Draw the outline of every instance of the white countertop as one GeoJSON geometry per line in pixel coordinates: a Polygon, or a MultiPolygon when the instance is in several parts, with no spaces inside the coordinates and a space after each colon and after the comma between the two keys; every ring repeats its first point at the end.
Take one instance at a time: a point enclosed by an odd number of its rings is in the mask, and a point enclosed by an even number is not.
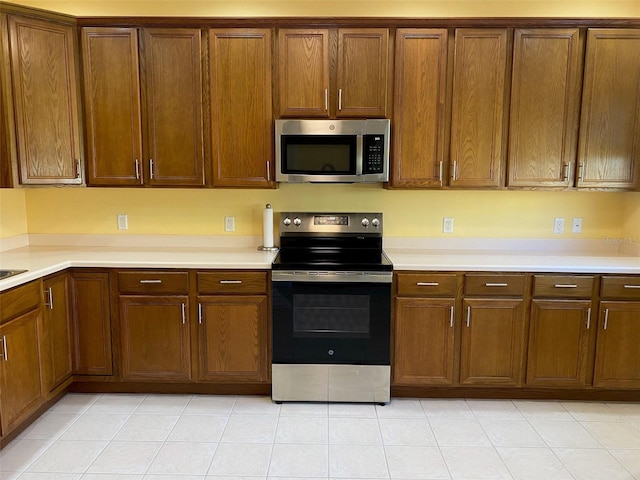
{"type": "MultiPolygon", "coordinates": [[[[73,241],[63,236],[59,238],[30,236],[29,245],[0,251],[0,269],[27,269],[27,272],[0,280],[0,292],[38,278],[72,267],[131,268],[251,269],[269,269],[277,252],[258,251],[254,239],[249,238],[208,241],[210,239],[143,238],[139,237],[127,239],[108,237],[97,240],[74,237],[73,241]]],[[[397,270],[462,271],[497,271],[632,274],[640,274],[640,258],[635,247],[628,251],[613,245],[600,245],[595,242],[574,242],[486,239],[480,241],[471,239],[444,242],[436,241],[394,238],[385,240],[385,251],[397,270]]]]}

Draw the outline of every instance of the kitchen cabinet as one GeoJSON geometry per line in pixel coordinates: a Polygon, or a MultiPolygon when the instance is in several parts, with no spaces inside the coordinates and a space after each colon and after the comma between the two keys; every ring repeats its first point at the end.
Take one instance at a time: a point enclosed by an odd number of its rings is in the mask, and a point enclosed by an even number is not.
{"type": "Polygon", "coordinates": [[[67,273],[45,278],[43,283],[44,295],[44,313],[43,317],[45,337],[47,341],[46,383],[49,391],[60,390],[56,387],[64,387],[68,384],[71,377],[73,368],[72,361],[72,344],[71,309],[69,291],[69,278],[67,273]]]}
{"type": "Polygon", "coordinates": [[[267,295],[267,272],[220,271],[218,272],[198,272],[198,336],[200,381],[210,382],[233,383],[242,382],[261,383],[269,381],[270,350],[269,319],[269,303],[267,295]]]}
{"type": "Polygon", "coordinates": [[[578,157],[579,167],[577,187],[609,187],[633,189],[638,186],[639,171],[640,142],[640,29],[588,29],[587,40],[578,157]]]}
{"type": "Polygon", "coordinates": [[[462,305],[463,321],[461,337],[460,366],[460,385],[473,385],[520,386],[522,382],[524,359],[525,304],[524,298],[526,276],[518,274],[509,275],[489,274],[465,274],[465,294],[462,305]]]}
{"type": "Polygon", "coordinates": [[[131,271],[118,272],[120,343],[122,370],[120,378],[124,381],[154,380],[159,381],[189,381],[191,377],[189,303],[189,277],[188,272],[149,271],[145,272],[131,271]]]}
{"type": "Polygon", "coordinates": [[[13,117],[15,121],[15,143],[19,183],[26,185],[60,184],[76,185],[84,183],[82,172],[83,155],[82,136],[79,111],[79,91],[77,63],[76,29],[73,25],[8,14],[10,71],[12,82],[13,104],[13,117]]]}
{"type": "Polygon", "coordinates": [[[82,45],[88,148],[88,184],[94,186],[116,186],[137,185],[160,186],[204,186],[206,182],[203,128],[203,114],[201,33],[199,29],[161,28],[137,28],[85,27],[82,31],[82,45]]]}
{"type": "Polygon", "coordinates": [[[393,334],[394,353],[393,358],[393,385],[452,385],[456,383],[455,366],[456,352],[454,342],[457,322],[455,313],[458,281],[456,274],[416,273],[397,273],[396,278],[396,292],[393,334]]]}
{"type": "Polygon", "coordinates": [[[509,33],[507,29],[456,29],[455,34],[455,51],[454,60],[451,135],[451,151],[449,168],[450,176],[449,185],[455,187],[498,187],[504,185],[505,165],[507,113],[509,104],[507,95],[508,91],[507,77],[509,46],[509,33]]]}
{"type": "Polygon", "coordinates": [[[78,375],[113,376],[113,367],[111,329],[111,316],[109,300],[109,272],[102,271],[82,272],[75,270],[70,273],[70,289],[73,335],[73,374],[78,375]]]}
{"type": "Polygon", "coordinates": [[[389,183],[391,187],[419,188],[424,187],[441,187],[444,181],[444,152],[446,151],[445,132],[447,81],[447,60],[448,50],[446,29],[401,29],[396,31],[395,73],[393,119],[394,130],[393,137],[393,148],[394,152],[389,183]]]}
{"type": "Polygon", "coordinates": [[[272,101],[271,60],[272,37],[270,29],[211,29],[209,33],[209,54],[211,94],[213,169],[213,187],[259,187],[274,188],[274,145],[272,101]]]}
{"type": "Polygon", "coordinates": [[[26,420],[44,403],[46,394],[42,369],[43,330],[41,308],[41,281],[34,281],[0,294],[0,433],[4,437],[26,420]]]}
{"type": "Polygon", "coordinates": [[[640,277],[622,276],[603,276],[601,287],[601,301],[599,307],[599,319],[594,378],[594,387],[631,389],[640,387],[640,355],[638,355],[638,346],[640,342],[640,277]]]}
{"type": "Polygon", "coordinates": [[[514,44],[509,135],[508,185],[519,187],[573,187],[576,171],[577,131],[582,80],[583,39],[577,29],[516,29],[514,36],[514,44]]]}
{"type": "Polygon", "coordinates": [[[526,383],[530,386],[568,387],[581,388],[591,383],[594,342],[597,325],[597,313],[592,304],[595,283],[593,276],[553,275],[534,275],[533,297],[531,310],[526,383]]]}
{"type": "Polygon", "coordinates": [[[341,28],[336,30],[324,29],[280,29],[278,35],[278,73],[279,115],[283,117],[360,117],[369,118],[386,116],[389,85],[388,73],[389,67],[389,30],[373,28],[341,28]]]}

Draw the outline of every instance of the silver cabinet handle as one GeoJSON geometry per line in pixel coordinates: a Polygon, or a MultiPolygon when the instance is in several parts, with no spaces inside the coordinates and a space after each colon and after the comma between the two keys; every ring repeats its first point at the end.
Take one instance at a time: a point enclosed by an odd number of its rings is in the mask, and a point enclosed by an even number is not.
{"type": "Polygon", "coordinates": [[[328,89],[325,89],[324,92],[324,97],[325,111],[328,111],[328,89]]]}
{"type": "Polygon", "coordinates": [[[488,287],[508,287],[508,283],[485,283],[485,286],[488,287]]]}
{"type": "Polygon", "coordinates": [[[441,160],[439,163],[439,181],[442,186],[443,183],[443,163],[441,160]]]}
{"type": "Polygon", "coordinates": [[[219,283],[222,284],[240,284],[243,282],[240,280],[220,280],[219,283]]]}
{"type": "Polygon", "coordinates": [[[454,324],[454,308],[453,304],[450,308],[450,327],[453,328],[454,324]]]}
{"type": "Polygon", "coordinates": [[[457,178],[457,162],[458,161],[454,160],[452,168],[452,174],[451,176],[452,180],[456,180],[457,178]]]}
{"type": "Polygon", "coordinates": [[[565,163],[564,165],[563,174],[563,179],[564,181],[568,181],[569,177],[569,163],[565,163]]]}
{"type": "Polygon", "coordinates": [[[270,162],[268,159],[266,162],[266,178],[269,183],[270,181],[270,162]]]}
{"type": "Polygon", "coordinates": [[[577,285],[575,284],[554,284],[555,288],[577,288],[577,285]]]}
{"type": "Polygon", "coordinates": [[[181,308],[182,322],[183,326],[186,322],[186,307],[185,303],[181,303],[181,308]]]}
{"type": "Polygon", "coordinates": [[[53,300],[52,289],[50,286],[47,290],[47,294],[48,300],[45,304],[50,310],[53,310],[53,300]]]}
{"type": "Polygon", "coordinates": [[[8,362],[8,357],[7,344],[6,337],[4,334],[2,337],[3,350],[2,351],[2,357],[6,363],[7,360],[8,362]]]}
{"type": "Polygon", "coordinates": [[[153,179],[154,177],[154,161],[153,159],[149,159],[150,177],[150,179],[153,179]]]}
{"type": "Polygon", "coordinates": [[[338,110],[341,111],[342,109],[342,89],[339,89],[338,92],[338,110]]]}
{"type": "Polygon", "coordinates": [[[201,325],[203,321],[203,312],[202,305],[200,302],[198,305],[198,323],[201,325]]]}
{"type": "Polygon", "coordinates": [[[603,329],[606,330],[608,325],[608,323],[609,309],[605,309],[605,315],[603,329]]]}
{"type": "Polygon", "coordinates": [[[77,159],[76,162],[76,178],[81,178],[81,164],[80,159],[77,159]]]}
{"type": "Polygon", "coordinates": [[[623,288],[628,289],[640,289],[640,285],[624,285],[623,288]]]}
{"type": "Polygon", "coordinates": [[[139,160],[137,159],[135,159],[135,178],[139,180],[140,179],[140,175],[139,160]]]}
{"type": "Polygon", "coordinates": [[[439,283],[437,282],[417,282],[416,285],[419,286],[439,286],[439,283]]]}
{"type": "Polygon", "coordinates": [[[471,306],[468,306],[467,309],[466,326],[469,327],[470,325],[470,324],[471,306]]]}
{"type": "Polygon", "coordinates": [[[579,180],[583,182],[584,180],[584,176],[585,164],[584,162],[579,164],[579,180]]]}
{"type": "Polygon", "coordinates": [[[587,311],[586,330],[590,329],[591,313],[591,308],[589,307],[587,311]]]}
{"type": "Polygon", "coordinates": [[[161,284],[162,282],[162,280],[158,279],[143,279],[138,282],[141,284],[161,284]]]}

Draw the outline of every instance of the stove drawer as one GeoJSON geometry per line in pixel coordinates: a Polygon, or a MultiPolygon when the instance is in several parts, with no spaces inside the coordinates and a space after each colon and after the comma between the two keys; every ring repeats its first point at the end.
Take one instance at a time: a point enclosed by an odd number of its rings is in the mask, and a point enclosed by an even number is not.
{"type": "Polygon", "coordinates": [[[404,296],[431,297],[455,297],[457,293],[457,284],[458,282],[456,274],[414,273],[400,273],[396,275],[397,285],[397,296],[404,296]]]}
{"type": "Polygon", "coordinates": [[[488,296],[520,296],[524,295],[525,287],[525,275],[521,274],[465,274],[465,295],[488,296]]]}
{"type": "Polygon", "coordinates": [[[213,271],[211,272],[198,272],[197,276],[198,290],[199,294],[267,294],[267,272],[263,271],[213,271]]]}

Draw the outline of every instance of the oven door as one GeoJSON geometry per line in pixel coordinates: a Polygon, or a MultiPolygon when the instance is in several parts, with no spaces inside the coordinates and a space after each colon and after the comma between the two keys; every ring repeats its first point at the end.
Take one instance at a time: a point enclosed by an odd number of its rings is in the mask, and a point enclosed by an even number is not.
{"type": "Polygon", "coordinates": [[[364,365],[390,365],[390,334],[391,272],[376,272],[371,274],[350,272],[273,272],[272,292],[273,324],[273,338],[272,359],[274,364],[341,364],[364,365]]]}

